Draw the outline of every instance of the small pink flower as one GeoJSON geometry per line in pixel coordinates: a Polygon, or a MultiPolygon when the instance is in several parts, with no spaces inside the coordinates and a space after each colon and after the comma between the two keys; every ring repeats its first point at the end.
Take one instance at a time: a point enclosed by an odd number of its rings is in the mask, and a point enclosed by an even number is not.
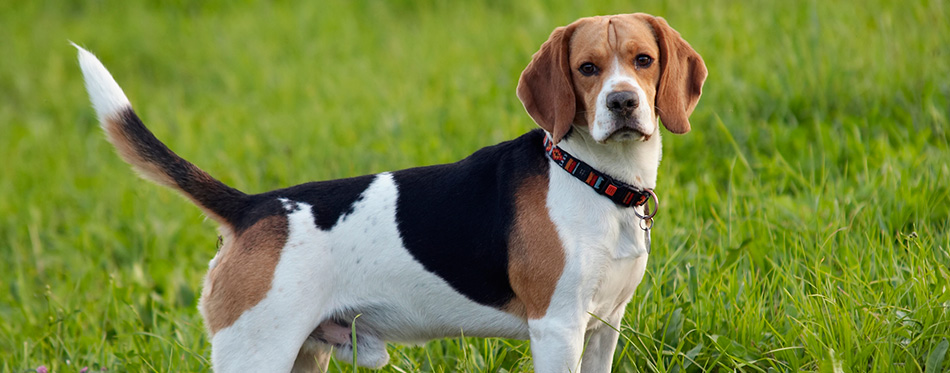
{"type": "Polygon", "coordinates": [[[87,373],[89,370],[89,368],[87,367],[83,367],[80,371],[80,373],[87,373]]]}
{"type": "Polygon", "coordinates": [[[47,373],[49,372],[48,368],[44,365],[40,365],[40,366],[36,368],[36,373],[47,373]]]}

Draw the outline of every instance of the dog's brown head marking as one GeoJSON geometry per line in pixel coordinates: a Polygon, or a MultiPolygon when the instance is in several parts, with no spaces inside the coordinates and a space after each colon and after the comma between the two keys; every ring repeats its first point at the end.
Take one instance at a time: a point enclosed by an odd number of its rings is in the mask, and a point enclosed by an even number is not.
{"type": "Polygon", "coordinates": [[[569,25],[555,29],[522,73],[516,92],[526,110],[538,125],[550,133],[556,143],[569,131],[572,125],[588,126],[595,121],[598,105],[608,106],[610,110],[618,113],[641,104],[637,99],[623,96],[633,88],[631,84],[621,82],[608,88],[619,95],[605,100],[601,94],[608,79],[617,71],[636,80],[653,109],[652,118],[658,116],[666,128],[674,133],[687,133],[690,129],[688,118],[698,102],[707,71],[701,56],[662,18],[640,13],[582,18],[569,25]]]}

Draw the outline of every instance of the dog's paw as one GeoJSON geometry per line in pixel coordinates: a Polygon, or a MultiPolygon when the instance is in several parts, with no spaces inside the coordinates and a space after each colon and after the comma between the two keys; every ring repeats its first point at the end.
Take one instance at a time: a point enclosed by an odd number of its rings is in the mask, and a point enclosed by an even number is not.
{"type": "MultiPolygon", "coordinates": [[[[390,357],[386,348],[386,343],[376,337],[368,335],[357,335],[356,356],[357,365],[368,368],[378,369],[388,364],[390,357]]],[[[337,360],[347,362],[352,361],[354,354],[353,344],[335,345],[335,356],[337,360]]]]}

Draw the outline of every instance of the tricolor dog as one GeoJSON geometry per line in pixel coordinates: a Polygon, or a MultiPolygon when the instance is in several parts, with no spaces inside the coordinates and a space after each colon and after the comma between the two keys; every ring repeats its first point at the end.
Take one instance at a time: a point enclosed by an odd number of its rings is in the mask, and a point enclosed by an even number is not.
{"type": "Polygon", "coordinates": [[[584,18],[552,32],[520,76],[517,93],[530,117],[541,127],[515,139],[482,149],[459,162],[336,180],[313,182],[259,194],[247,194],[228,186],[171,151],[143,125],[113,77],[92,54],[80,48],[79,60],[93,106],[112,145],[143,177],[181,192],[220,225],[223,245],[210,263],[199,306],[211,337],[213,367],[217,372],[326,371],[331,354],[348,362],[355,352],[360,366],[380,368],[389,362],[386,341],[414,343],[456,335],[529,339],[536,372],[609,372],[622,316],[646,269],[656,197],[654,189],[662,150],[658,118],[673,134],[690,131],[688,118],[697,103],[707,72],[702,59],[664,19],[642,13],[584,18]]]}

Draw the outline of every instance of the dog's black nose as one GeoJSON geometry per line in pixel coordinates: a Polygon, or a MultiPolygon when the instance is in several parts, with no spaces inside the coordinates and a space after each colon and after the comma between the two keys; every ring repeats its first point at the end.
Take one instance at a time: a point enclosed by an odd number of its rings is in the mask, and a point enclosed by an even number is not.
{"type": "Polygon", "coordinates": [[[607,107],[610,111],[623,117],[630,117],[635,109],[639,106],[639,100],[637,95],[632,91],[616,91],[607,95],[606,102],[607,107]]]}

